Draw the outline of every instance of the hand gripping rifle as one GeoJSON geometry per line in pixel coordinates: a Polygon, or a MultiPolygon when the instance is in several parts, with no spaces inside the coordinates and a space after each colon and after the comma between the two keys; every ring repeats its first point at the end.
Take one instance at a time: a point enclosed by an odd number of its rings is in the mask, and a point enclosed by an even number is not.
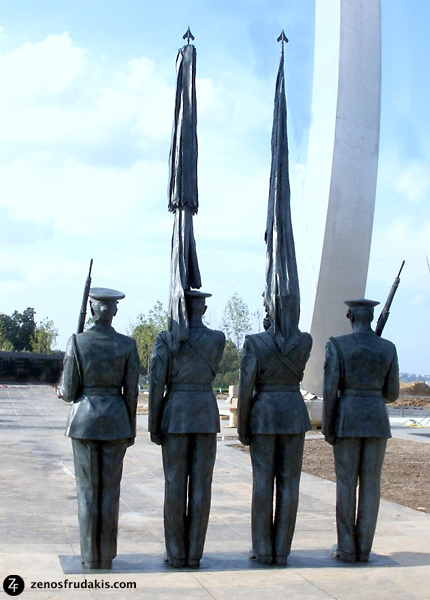
{"type": "Polygon", "coordinates": [[[379,336],[381,336],[384,328],[388,319],[390,312],[390,308],[395,294],[399,285],[400,281],[400,275],[406,260],[403,260],[398,274],[393,283],[386,301],[382,311],[378,319],[375,329],[375,333],[379,336]]]}
{"type": "Polygon", "coordinates": [[[90,263],[88,276],[85,283],[82,302],[80,311],[79,316],[77,331],[77,333],[83,333],[86,317],[87,307],[89,295],[91,284],[91,274],[93,262],[91,258],[90,263]]]}

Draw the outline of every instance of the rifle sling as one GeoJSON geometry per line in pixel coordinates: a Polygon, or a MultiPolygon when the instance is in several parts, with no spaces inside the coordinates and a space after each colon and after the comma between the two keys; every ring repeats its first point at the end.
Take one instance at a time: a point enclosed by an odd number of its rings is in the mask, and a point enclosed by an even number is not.
{"type": "Polygon", "coordinates": [[[342,391],[344,387],[345,375],[345,366],[343,357],[339,343],[338,343],[334,337],[330,337],[329,339],[333,344],[336,350],[338,357],[340,373],[340,380],[338,388],[342,391]]]}
{"type": "Polygon", "coordinates": [[[77,368],[78,374],[80,381],[81,387],[83,384],[83,376],[81,364],[81,359],[79,351],[77,346],[76,335],[77,334],[72,334],[71,341],[77,368]]]}

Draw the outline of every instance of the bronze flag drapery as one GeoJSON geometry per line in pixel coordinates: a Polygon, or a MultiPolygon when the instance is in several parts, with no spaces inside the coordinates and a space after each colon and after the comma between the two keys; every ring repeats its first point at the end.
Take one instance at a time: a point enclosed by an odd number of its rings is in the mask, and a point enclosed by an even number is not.
{"type": "Polygon", "coordinates": [[[198,155],[197,136],[197,110],[195,81],[196,77],[196,51],[194,46],[189,43],[179,50],[177,60],[177,83],[174,120],[170,156],[169,201],[168,210],[174,213],[174,222],[171,251],[171,275],[169,305],[169,327],[173,349],[177,349],[181,341],[186,340],[188,335],[188,322],[184,291],[193,288],[201,288],[201,281],[193,229],[193,216],[198,210],[197,159],[198,155]]]}
{"type": "MultiPolygon", "coordinates": [[[[272,155],[266,234],[266,283],[264,296],[266,307],[270,317],[274,331],[275,339],[282,352],[286,352],[288,347],[297,337],[300,312],[300,297],[298,275],[291,216],[287,129],[287,112],[285,92],[284,67],[284,54],[282,50],[276,85],[271,147],[272,155]]],[[[287,40],[281,37],[282,43],[287,40]]]]}

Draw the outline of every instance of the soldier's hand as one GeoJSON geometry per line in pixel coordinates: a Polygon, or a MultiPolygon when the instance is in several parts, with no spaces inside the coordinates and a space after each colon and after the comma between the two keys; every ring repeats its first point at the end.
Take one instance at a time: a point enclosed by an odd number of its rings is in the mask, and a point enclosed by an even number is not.
{"type": "Polygon", "coordinates": [[[333,446],[336,442],[336,438],[333,436],[325,436],[325,441],[328,443],[333,446]]]}
{"type": "Polygon", "coordinates": [[[158,445],[162,445],[162,437],[160,434],[152,433],[151,432],[150,437],[151,441],[156,444],[158,445]]]}

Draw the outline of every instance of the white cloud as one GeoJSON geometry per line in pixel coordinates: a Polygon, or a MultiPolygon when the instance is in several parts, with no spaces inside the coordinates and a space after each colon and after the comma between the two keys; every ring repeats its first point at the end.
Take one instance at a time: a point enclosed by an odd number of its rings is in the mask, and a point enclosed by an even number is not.
{"type": "Polygon", "coordinates": [[[40,43],[27,44],[0,57],[0,76],[7,93],[0,94],[0,205],[10,210],[11,217],[40,224],[53,223],[57,233],[88,231],[93,220],[105,221],[114,230],[120,219],[127,219],[127,211],[137,203],[149,207],[159,200],[164,209],[167,183],[167,163],[173,111],[174,89],[163,78],[152,61],[145,57],[131,60],[118,70],[110,71],[104,62],[88,61],[86,50],[78,47],[67,33],[50,36],[40,43]]]}
{"type": "MultiPolygon", "coordinates": [[[[88,259],[94,257],[96,284],[114,286],[128,294],[128,305],[121,312],[128,319],[152,306],[158,297],[166,304],[169,275],[169,248],[173,219],[167,211],[168,160],[175,94],[174,56],[169,66],[157,64],[146,57],[134,58],[111,70],[109,62],[78,46],[66,32],[17,49],[0,57],[0,74],[8,91],[0,97],[0,205],[17,228],[34,225],[33,246],[14,246],[13,253],[5,246],[0,249],[4,273],[19,270],[21,279],[2,282],[4,311],[18,309],[17,298],[53,319],[63,334],[70,331],[75,301],[78,305],[88,259]]],[[[215,311],[237,288],[252,308],[260,307],[264,275],[265,246],[263,239],[267,207],[270,163],[270,137],[274,91],[237,63],[210,78],[197,78],[198,112],[200,210],[195,220],[196,238],[204,283],[216,296],[211,307],[215,311]]]]}
{"type": "Polygon", "coordinates": [[[418,294],[410,300],[410,306],[419,306],[423,305],[427,303],[427,299],[426,295],[422,294],[418,294]]]}
{"type": "MultiPolygon", "coordinates": [[[[78,163],[71,159],[67,159],[64,164],[55,169],[51,169],[49,174],[24,161],[17,161],[0,169],[0,197],[11,206],[14,217],[40,223],[53,219],[56,229],[60,234],[74,230],[76,234],[90,231],[94,226],[94,221],[110,223],[110,228],[115,229],[118,225],[118,219],[127,219],[127,211],[136,203],[141,203],[150,209],[160,192],[160,183],[166,177],[166,168],[164,163],[155,161],[136,161],[130,169],[122,170],[111,168],[96,168],[78,163]]],[[[165,186],[161,183],[161,188],[164,192],[165,186]]]]}
{"type": "Polygon", "coordinates": [[[50,36],[42,42],[34,44],[29,43],[0,57],[0,74],[3,90],[0,100],[0,127],[1,131],[0,152],[6,161],[24,155],[27,161],[44,150],[45,160],[54,163],[71,156],[78,162],[103,162],[124,167],[124,156],[129,165],[146,151],[151,142],[163,141],[168,145],[170,137],[174,90],[163,79],[152,62],[146,58],[134,59],[125,64],[122,70],[111,72],[103,61],[88,61],[86,50],[75,45],[67,32],[61,35],[50,36]]]}
{"type": "Polygon", "coordinates": [[[379,228],[378,235],[373,236],[369,275],[373,279],[382,284],[387,284],[394,279],[395,272],[400,266],[401,262],[405,259],[405,265],[402,275],[402,285],[407,286],[415,290],[419,290],[427,294],[430,286],[430,274],[426,259],[427,248],[430,237],[430,219],[421,220],[405,217],[391,220],[383,229],[379,228]]]}
{"type": "Polygon", "coordinates": [[[2,84],[1,105],[11,101],[18,102],[35,101],[35,99],[46,101],[50,97],[62,94],[70,89],[86,65],[86,50],[74,45],[67,31],[60,35],[51,35],[41,42],[37,43],[26,43],[20,48],[13,50],[0,58],[0,77],[2,84]]]}
{"type": "Polygon", "coordinates": [[[224,128],[224,134],[228,134],[232,143],[236,135],[243,135],[256,130],[261,129],[270,131],[272,123],[274,89],[269,88],[266,82],[258,79],[250,70],[244,69],[242,65],[231,63],[227,68],[217,71],[217,79],[197,78],[196,84],[198,100],[198,110],[199,122],[219,132],[220,128],[224,128]]]}
{"type": "Polygon", "coordinates": [[[400,171],[394,181],[394,187],[397,192],[405,197],[408,202],[415,203],[420,203],[428,197],[430,186],[430,168],[428,164],[421,160],[417,160],[413,161],[410,161],[406,167],[400,171]]]}

